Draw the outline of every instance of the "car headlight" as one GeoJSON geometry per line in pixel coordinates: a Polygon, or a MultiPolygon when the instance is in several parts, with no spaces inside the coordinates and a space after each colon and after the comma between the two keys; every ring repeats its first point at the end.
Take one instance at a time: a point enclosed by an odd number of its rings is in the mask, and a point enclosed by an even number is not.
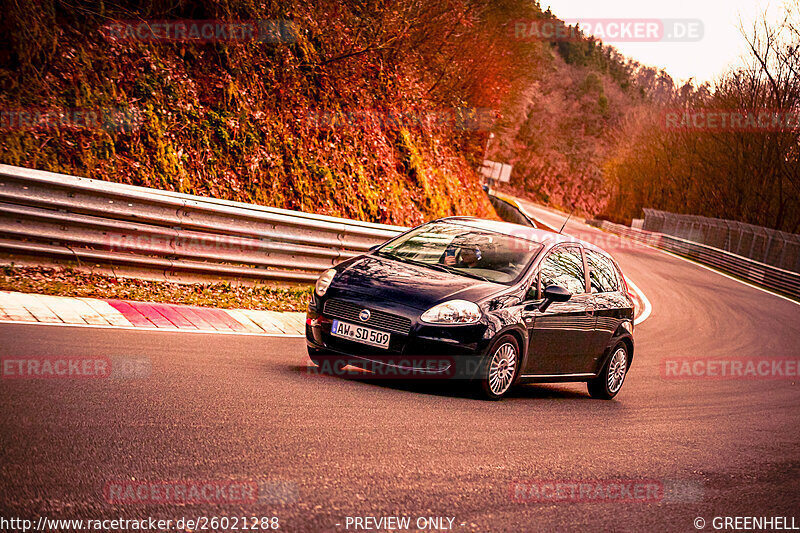
{"type": "Polygon", "coordinates": [[[420,317],[423,322],[434,324],[469,324],[478,322],[481,317],[481,311],[477,304],[463,300],[453,300],[439,304],[424,312],[420,317]]]}
{"type": "Polygon", "coordinates": [[[328,269],[320,276],[316,282],[315,289],[316,295],[320,297],[324,296],[331,283],[337,272],[335,269],[328,269]]]}

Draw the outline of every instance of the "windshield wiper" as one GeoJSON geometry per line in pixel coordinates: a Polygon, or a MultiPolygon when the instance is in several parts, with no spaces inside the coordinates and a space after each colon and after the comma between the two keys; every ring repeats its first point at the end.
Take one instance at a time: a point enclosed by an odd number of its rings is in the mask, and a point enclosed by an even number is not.
{"type": "Polygon", "coordinates": [[[443,265],[436,263],[428,263],[421,261],[405,257],[401,258],[396,256],[396,260],[403,261],[416,265],[421,266],[444,272],[450,272],[443,265]]]}
{"type": "Polygon", "coordinates": [[[400,256],[390,253],[378,251],[377,250],[376,254],[381,256],[395,260],[400,262],[404,262],[445,272],[451,272],[445,266],[437,263],[428,263],[421,261],[409,258],[409,257],[400,256]]]}
{"type": "Polygon", "coordinates": [[[427,265],[441,271],[458,274],[460,275],[489,282],[491,282],[491,280],[483,276],[477,274],[453,267],[439,263],[431,265],[429,264],[427,265]]]}
{"type": "Polygon", "coordinates": [[[474,273],[444,265],[437,265],[449,272],[460,274],[472,278],[482,280],[488,282],[492,282],[492,280],[480,275],[474,273]]]}

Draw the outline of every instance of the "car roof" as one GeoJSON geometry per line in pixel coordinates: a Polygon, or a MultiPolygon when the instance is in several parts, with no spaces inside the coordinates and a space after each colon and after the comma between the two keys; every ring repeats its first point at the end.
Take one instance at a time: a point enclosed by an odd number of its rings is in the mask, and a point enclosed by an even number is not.
{"type": "Polygon", "coordinates": [[[562,243],[577,243],[588,249],[608,255],[608,253],[595,245],[570,235],[561,234],[550,231],[512,223],[475,217],[455,216],[438,219],[438,221],[451,222],[477,229],[481,229],[531,241],[550,247],[562,243]]]}

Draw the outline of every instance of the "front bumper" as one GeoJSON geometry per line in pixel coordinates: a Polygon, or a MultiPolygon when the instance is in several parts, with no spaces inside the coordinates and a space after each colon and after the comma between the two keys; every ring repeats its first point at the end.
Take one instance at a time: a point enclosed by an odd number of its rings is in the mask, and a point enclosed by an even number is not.
{"type": "MultiPolygon", "coordinates": [[[[310,355],[318,359],[328,357],[345,360],[352,365],[388,377],[405,377],[417,379],[433,378],[446,379],[471,379],[477,374],[484,357],[490,341],[484,338],[487,328],[485,324],[438,326],[424,324],[414,319],[407,334],[392,332],[387,350],[330,335],[333,318],[320,312],[321,303],[315,302],[309,305],[306,321],[306,340],[310,355]]],[[[372,311],[398,312],[397,305],[383,306],[371,302],[367,307],[372,311]]],[[[417,314],[417,310],[400,310],[410,317],[417,314]]],[[[358,323],[351,320],[344,320],[351,323],[358,323]]]]}

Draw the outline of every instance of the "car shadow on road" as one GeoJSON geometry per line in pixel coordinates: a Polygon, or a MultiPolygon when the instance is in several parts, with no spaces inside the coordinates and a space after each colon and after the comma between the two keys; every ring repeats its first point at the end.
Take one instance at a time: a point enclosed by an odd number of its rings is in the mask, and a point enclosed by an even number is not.
{"type": "MultiPolygon", "coordinates": [[[[342,374],[323,373],[315,366],[293,365],[287,368],[292,372],[305,377],[322,379],[341,380],[421,394],[448,397],[470,399],[477,399],[472,386],[465,380],[427,379],[398,379],[379,377],[374,377],[366,371],[352,370],[345,370],[342,374]]],[[[506,398],[513,399],[531,399],[592,400],[586,391],[574,390],[575,384],[525,384],[514,387],[507,393],[506,398]]]]}
{"type": "Polygon", "coordinates": [[[508,392],[506,398],[524,398],[561,399],[592,400],[585,389],[585,385],[581,384],[529,384],[517,385],[508,392]],[[574,385],[578,385],[584,390],[575,390],[574,385]]]}

